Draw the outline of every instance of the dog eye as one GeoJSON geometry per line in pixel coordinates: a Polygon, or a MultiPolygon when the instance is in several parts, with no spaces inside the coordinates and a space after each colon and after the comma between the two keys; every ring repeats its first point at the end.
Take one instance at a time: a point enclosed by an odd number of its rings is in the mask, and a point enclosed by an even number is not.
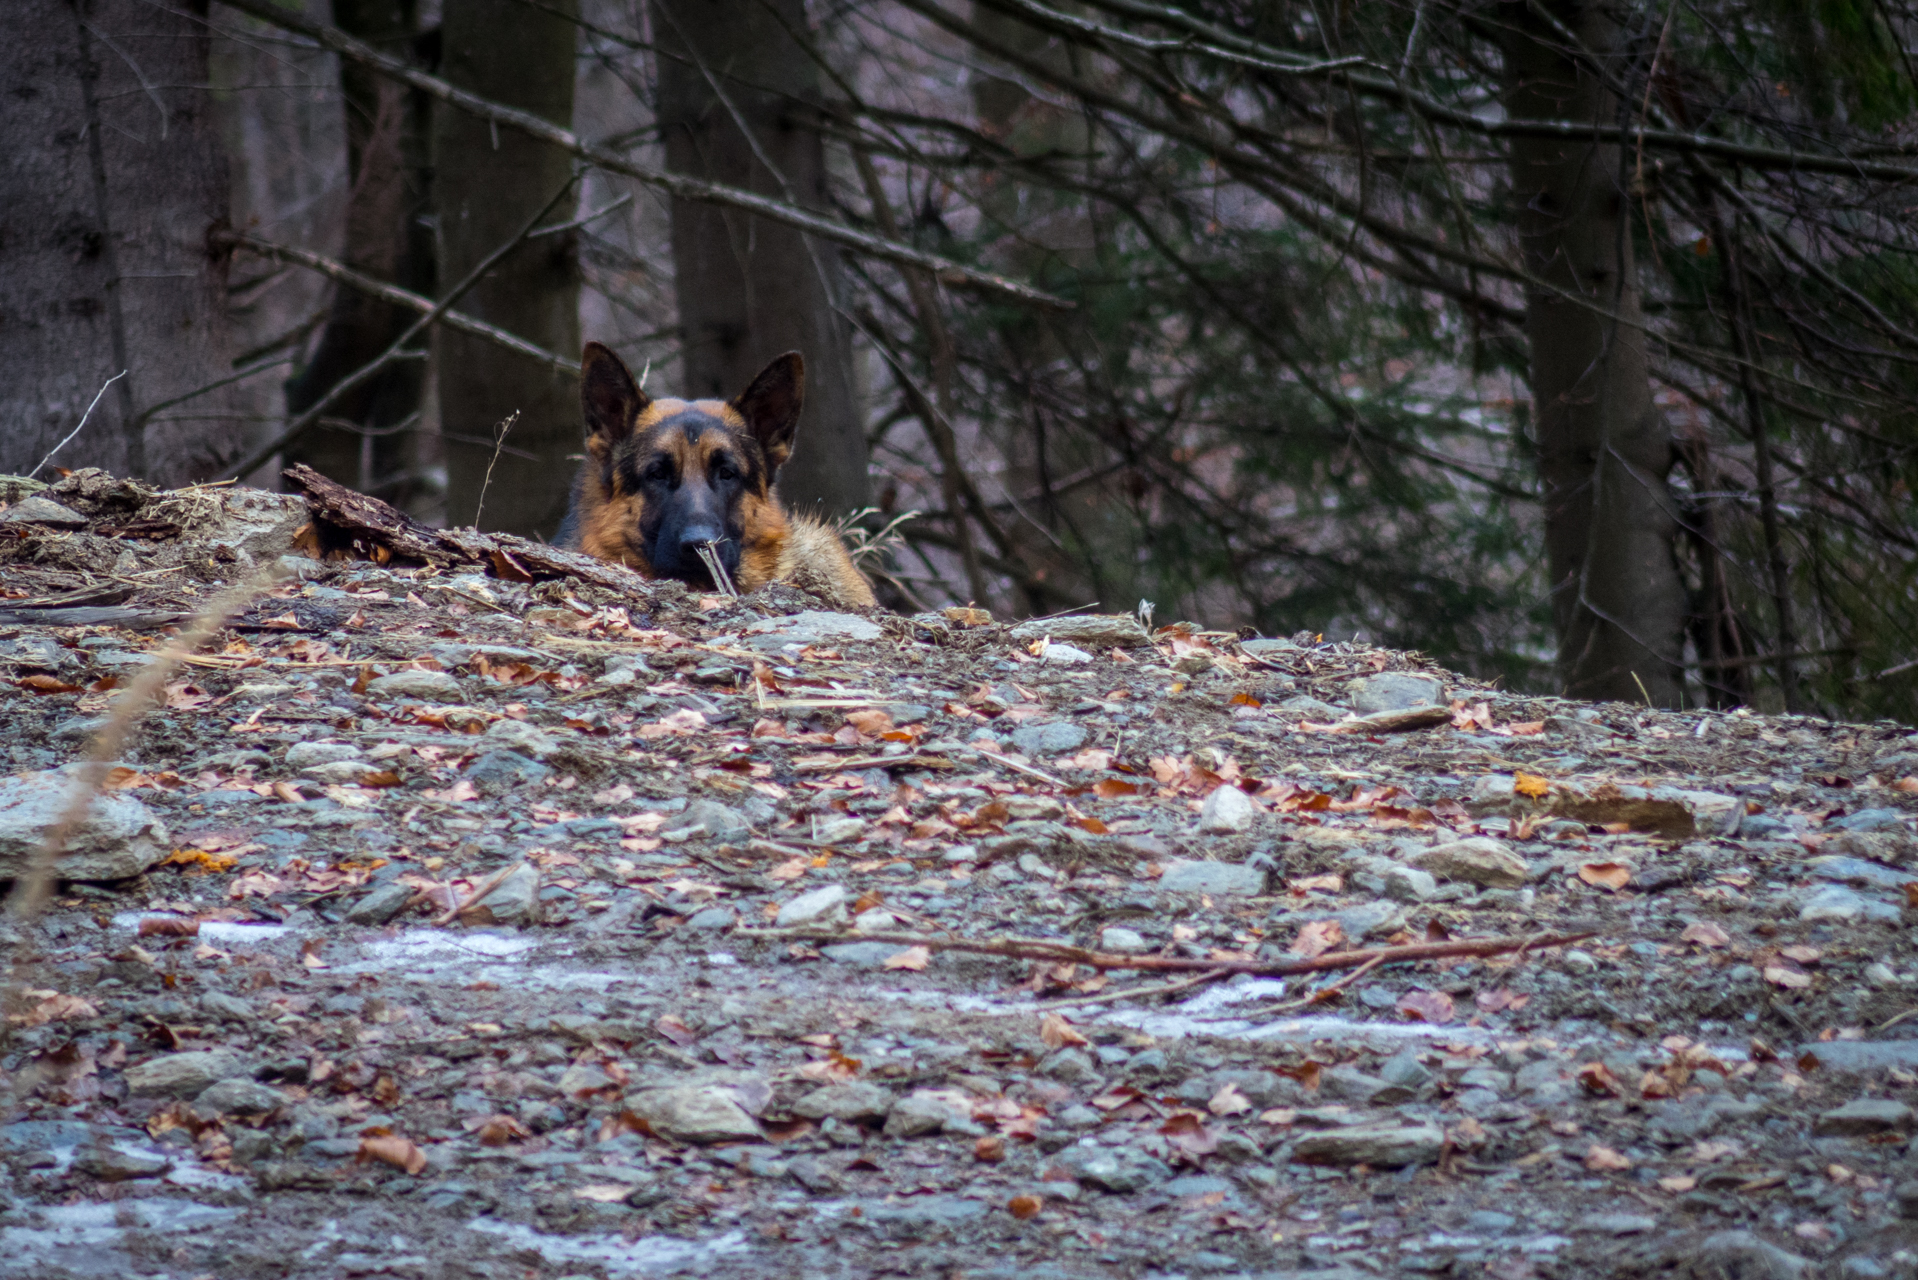
{"type": "Polygon", "coordinates": [[[642,479],[649,482],[661,482],[670,481],[672,477],[672,468],[669,462],[663,459],[655,459],[642,472],[642,479]]]}
{"type": "Polygon", "coordinates": [[[739,472],[730,460],[722,458],[715,463],[712,472],[713,479],[717,481],[726,482],[739,478],[739,472]]]}

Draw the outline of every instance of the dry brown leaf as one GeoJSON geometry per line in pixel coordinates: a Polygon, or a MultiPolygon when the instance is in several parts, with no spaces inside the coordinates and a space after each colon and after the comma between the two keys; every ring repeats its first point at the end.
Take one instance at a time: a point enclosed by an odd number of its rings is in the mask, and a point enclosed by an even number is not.
{"type": "Polygon", "coordinates": [[[1084,1046],[1090,1043],[1088,1039],[1071,1026],[1061,1014],[1051,1013],[1043,1019],[1040,1033],[1042,1041],[1051,1049],[1057,1049],[1068,1046],[1084,1046]]]}
{"type": "Polygon", "coordinates": [[[41,695],[81,692],[81,686],[69,683],[51,675],[36,674],[16,679],[12,683],[16,686],[41,695]]]}
{"type": "Polygon", "coordinates": [[[1613,891],[1623,888],[1631,881],[1632,869],[1628,864],[1614,862],[1582,863],[1577,872],[1578,878],[1587,884],[1613,891]]]}
{"type": "Polygon", "coordinates": [[[1765,980],[1783,989],[1798,990],[1812,986],[1812,979],[1810,975],[1782,966],[1774,965],[1765,967],[1763,974],[1765,980]]]}
{"type": "Polygon", "coordinates": [[[361,1138],[359,1158],[377,1160],[404,1171],[410,1175],[418,1175],[426,1168],[427,1160],[420,1148],[409,1139],[397,1134],[384,1134],[361,1138]]]}
{"type": "Polygon", "coordinates": [[[142,919],[137,932],[140,937],[188,937],[197,935],[199,928],[199,921],[174,916],[155,916],[142,919]]]}
{"type": "Polygon", "coordinates": [[[1514,790],[1520,795],[1529,798],[1538,798],[1547,795],[1550,790],[1550,781],[1544,777],[1518,772],[1515,777],[1514,790]]]}
{"type": "Polygon", "coordinates": [[[1043,1204],[1038,1197],[1027,1195],[1020,1195],[1012,1198],[1008,1203],[1008,1210],[1017,1220],[1028,1220],[1038,1215],[1043,1204]]]}
{"type": "Polygon", "coordinates": [[[1396,1005],[1397,1011],[1410,1018],[1432,1024],[1443,1024],[1451,1021],[1455,1014],[1455,1004],[1452,997],[1442,992],[1420,990],[1410,992],[1400,998],[1396,1005]]]}
{"type": "Polygon", "coordinates": [[[894,953],[883,962],[882,969],[894,970],[923,971],[930,961],[930,949],[924,946],[913,946],[894,953]]]}
{"type": "Polygon", "coordinates": [[[1697,1178],[1687,1175],[1675,1175],[1657,1179],[1657,1185],[1666,1192],[1677,1194],[1690,1191],[1697,1187],[1697,1178]]]}
{"type": "Polygon", "coordinates": [[[99,1016],[99,1008],[81,997],[49,991],[25,990],[21,994],[36,1001],[33,1007],[21,1014],[10,1017],[8,1021],[27,1027],[38,1027],[53,1021],[88,1019],[99,1016]]]}
{"type": "Polygon", "coordinates": [[[1792,945],[1781,948],[1779,954],[1784,957],[1801,964],[1815,964],[1822,958],[1822,951],[1817,948],[1804,945],[1792,945]]]}
{"type": "Polygon", "coordinates": [[[1714,922],[1699,920],[1688,926],[1680,935],[1681,941],[1707,948],[1715,948],[1729,945],[1731,941],[1730,935],[1721,927],[1714,922]]]}
{"type": "Polygon", "coordinates": [[[512,1115],[498,1114],[482,1120],[475,1129],[480,1145],[492,1147],[502,1146],[515,1141],[525,1140],[533,1136],[531,1131],[512,1115]]]}
{"type": "Polygon", "coordinates": [[[666,1014],[655,1020],[654,1029],[677,1046],[684,1047],[698,1040],[698,1033],[694,1031],[676,1015],[666,1014]]]}
{"type": "Polygon", "coordinates": [[[1312,921],[1302,926],[1289,948],[1290,953],[1308,959],[1336,949],[1344,940],[1342,929],[1337,920],[1312,921]]]}
{"type": "Polygon", "coordinates": [[[978,1137],[975,1143],[974,1152],[975,1159],[981,1162],[997,1162],[1005,1159],[1005,1143],[1003,1137],[995,1134],[978,1137]]]}
{"type": "Polygon", "coordinates": [[[1617,1096],[1621,1091],[1620,1083],[1612,1071],[1602,1062],[1594,1061],[1580,1066],[1574,1076],[1586,1092],[1595,1096],[1617,1096]]]}
{"type": "Polygon", "coordinates": [[[1223,1117],[1242,1113],[1252,1109],[1253,1105],[1233,1083],[1227,1083],[1216,1092],[1207,1104],[1208,1110],[1214,1115],[1223,1117]]]}
{"type": "Polygon", "coordinates": [[[1588,1150],[1584,1159],[1585,1166],[1589,1169],[1597,1171],[1623,1171],[1632,1168],[1632,1163],[1627,1157],[1612,1149],[1594,1143],[1588,1150]]]}

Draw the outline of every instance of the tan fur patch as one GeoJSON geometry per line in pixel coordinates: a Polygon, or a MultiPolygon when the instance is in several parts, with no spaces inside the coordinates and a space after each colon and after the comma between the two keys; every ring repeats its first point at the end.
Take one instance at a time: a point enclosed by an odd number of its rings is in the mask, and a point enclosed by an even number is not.
{"type": "Polygon", "coordinates": [[[789,519],[789,534],[781,548],[774,580],[788,582],[814,592],[842,607],[874,608],[878,603],[869,583],[856,567],[840,539],[830,525],[810,517],[800,516],[789,519]]]}

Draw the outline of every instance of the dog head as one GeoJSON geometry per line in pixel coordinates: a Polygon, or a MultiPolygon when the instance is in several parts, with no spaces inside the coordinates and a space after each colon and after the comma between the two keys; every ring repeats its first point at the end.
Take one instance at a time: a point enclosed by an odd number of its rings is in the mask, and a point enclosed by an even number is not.
{"type": "Polygon", "coordinates": [[[778,470],[790,454],[804,393],[804,363],[797,351],[777,357],[733,401],[649,399],[618,357],[601,344],[590,343],[582,358],[581,392],[589,455],[580,483],[581,546],[591,554],[629,564],[649,576],[674,578],[703,589],[716,587],[697,550],[710,542],[730,576],[738,579],[741,559],[773,528],[784,528],[772,487],[778,470]]]}

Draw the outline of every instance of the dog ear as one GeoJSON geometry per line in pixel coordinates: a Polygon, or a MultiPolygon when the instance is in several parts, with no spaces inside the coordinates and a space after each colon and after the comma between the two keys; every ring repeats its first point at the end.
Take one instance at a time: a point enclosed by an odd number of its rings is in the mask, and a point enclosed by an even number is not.
{"type": "Polygon", "coordinates": [[[763,449],[770,468],[775,472],[790,456],[793,439],[803,403],[805,374],[803,357],[796,350],[777,357],[757,375],[747,389],[731,402],[763,449]]]}
{"type": "Polygon", "coordinates": [[[622,361],[608,348],[596,342],[585,344],[581,365],[581,402],[589,449],[603,465],[613,446],[630,434],[639,415],[651,403],[622,361]]]}

